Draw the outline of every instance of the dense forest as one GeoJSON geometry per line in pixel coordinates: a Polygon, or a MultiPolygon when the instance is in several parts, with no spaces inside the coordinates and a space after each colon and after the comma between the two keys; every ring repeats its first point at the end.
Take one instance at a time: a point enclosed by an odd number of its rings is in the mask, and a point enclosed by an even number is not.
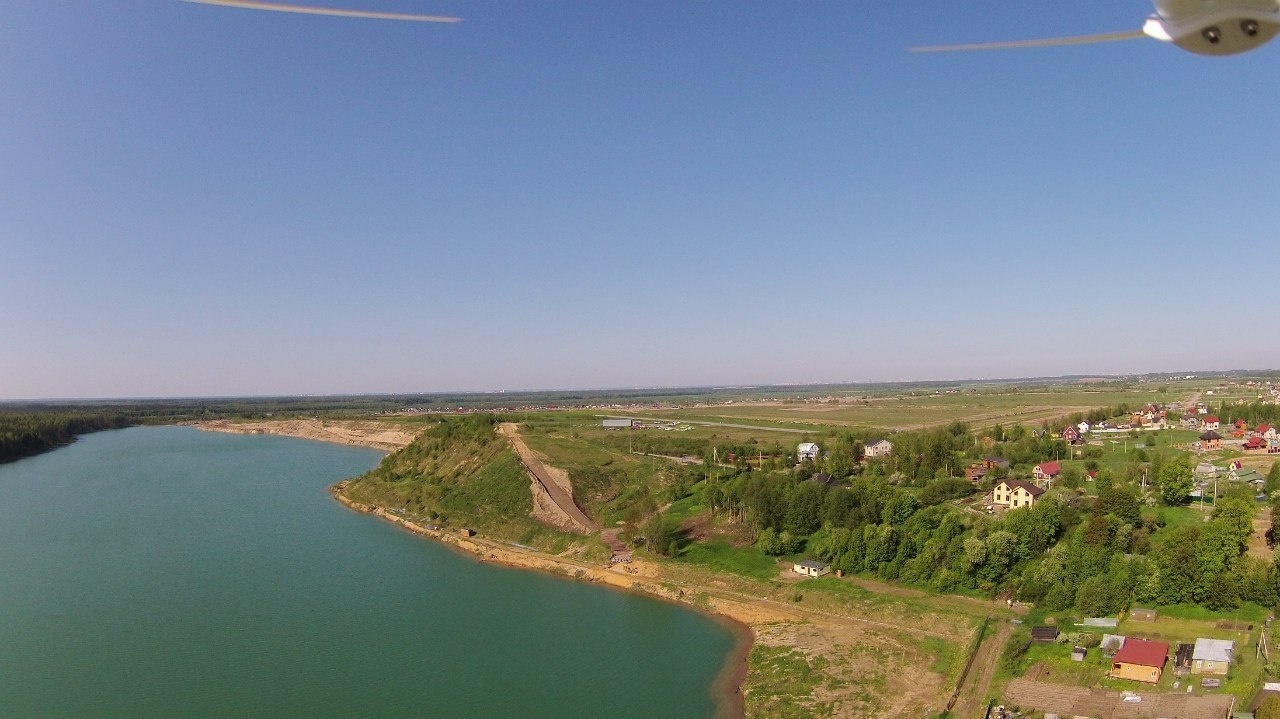
{"type": "Polygon", "coordinates": [[[128,426],[134,422],[128,415],[122,413],[90,410],[80,411],[67,411],[37,412],[0,412],[0,462],[5,462],[41,453],[71,443],[79,434],[128,426]]]}

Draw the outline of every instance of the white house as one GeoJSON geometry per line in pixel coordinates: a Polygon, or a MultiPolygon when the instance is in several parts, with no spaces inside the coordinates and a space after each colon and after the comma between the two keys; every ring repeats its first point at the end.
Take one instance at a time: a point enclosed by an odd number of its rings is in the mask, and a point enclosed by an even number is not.
{"type": "Polygon", "coordinates": [[[813,577],[821,576],[830,572],[830,566],[822,562],[811,560],[805,560],[793,564],[793,571],[798,574],[813,577]]]}
{"type": "Polygon", "coordinates": [[[1082,435],[1087,433],[1091,430],[1091,425],[1086,421],[1082,421],[1076,426],[1081,434],[1082,435]]]}
{"type": "Polygon", "coordinates": [[[819,445],[811,442],[798,444],[797,455],[797,461],[803,461],[808,460],[812,461],[817,459],[820,451],[819,445]]]}
{"type": "Polygon", "coordinates": [[[874,439],[868,441],[864,449],[865,456],[869,458],[887,456],[892,452],[893,445],[889,441],[881,439],[874,439]]]}

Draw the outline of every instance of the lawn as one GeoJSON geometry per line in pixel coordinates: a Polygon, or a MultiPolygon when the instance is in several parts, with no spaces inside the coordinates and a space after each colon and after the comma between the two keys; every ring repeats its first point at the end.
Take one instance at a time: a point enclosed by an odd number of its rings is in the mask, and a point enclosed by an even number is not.
{"type": "Polygon", "coordinates": [[[775,560],[753,547],[734,547],[721,539],[714,539],[695,543],[682,549],[677,557],[678,561],[698,565],[718,571],[723,571],[757,579],[766,580],[775,578],[780,573],[775,560]]]}

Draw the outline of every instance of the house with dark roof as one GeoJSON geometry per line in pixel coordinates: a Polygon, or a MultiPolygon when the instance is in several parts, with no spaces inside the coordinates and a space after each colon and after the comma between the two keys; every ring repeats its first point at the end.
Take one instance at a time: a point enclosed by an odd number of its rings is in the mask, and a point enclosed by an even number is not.
{"type": "Polygon", "coordinates": [[[1201,448],[1208,450],[1220,448],[1222,437],[1216,431],[1209,429],[1202,433],[1199,437],[1201,448]]]}
{"type": "Polygon", "coordinates": [[[835,478],[829,473],[820,472],[812,475],[809,481],[814,482],[812,483],[828,486],[832,486],[836,484],[835,478]]]}
{"type": "Polygon", "coordinates": [[[868,458],[888,456],[892,451],[893,445],[889,441],[882,439],[869,439],[864,446],[864,456],[868,458]]]}
{"type": "Polygon", "coordinates": [[[1011,508],[1032,507],[1035,499],[1044,494],[1046,490],[1031,483],[1021,480],[1006,479],[999,482],[992,491],[992,503],[1011,508]]]}
{"type": "Polygon", "coordinates": [[[1044,643],[1051,643],[1056,641],[1060,631],[1055,627],[1046,625],[1034,626],[1031,631],[1031,638],[1033,642],[1044,643]]]}
{"type": "Polygon", "coordinates": [[[830,572],[830,567],[828,564],[814,560],[804,560],[793,564],[793,571],[797,574],[813,577],[821,576],[830,572]]]}
{"type": "Polygon", "coordinates": [[[1125,640],[1123,645],[1112,659],[1112,668],[1108,675],[1114,678],[1135,680],[1154,684],[1158,682],[1166,662],[1169,649],[1168,643],[1147,640],[1129,637],[1125,640]]]}

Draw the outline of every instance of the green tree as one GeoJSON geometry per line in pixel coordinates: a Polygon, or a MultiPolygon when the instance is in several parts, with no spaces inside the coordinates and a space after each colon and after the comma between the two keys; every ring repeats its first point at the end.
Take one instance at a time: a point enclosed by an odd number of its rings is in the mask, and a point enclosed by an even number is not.
{"type": "Polygon", "coordinates": [[[810,482],[803,482],[793,493],[785,513],[784,528],[790,533],[797,536],[807,536],[817,530],[821,524],[820,517],[823,503],[822,490],[818,485],[810,482]]]}
{"type": "Polygon", "coordinates": [[[675,529],[660,515],[655,515],[646,522],[641,531],[641,535],[647,548],[651,551],[667,556],[676,539],[675,529]]]}
{"type": "Polygon", "coordinates": [[[1255,719],[1280,719],[1280,697],[1273,695],[1269,695],[1261,703],[1255,713],[1255,719]]]}
{"type": "Polygon", "coordinates": [[[904,491],[899,491],[894,494],[885,505],[882,514],[882,520],[885,524],[896,525],[904,524],[918,508],[918,503],[914,496],[904,491]]]}
{"type": "Polygon", "coordinates": [[[1159,491],[1162,501],[1168,505],[1178,505],[1186,502],[1193,485],[1193,473],[1189,458],[1186,454],[1169,462],[1162,467],[1158,480],[1159,491]]]}

